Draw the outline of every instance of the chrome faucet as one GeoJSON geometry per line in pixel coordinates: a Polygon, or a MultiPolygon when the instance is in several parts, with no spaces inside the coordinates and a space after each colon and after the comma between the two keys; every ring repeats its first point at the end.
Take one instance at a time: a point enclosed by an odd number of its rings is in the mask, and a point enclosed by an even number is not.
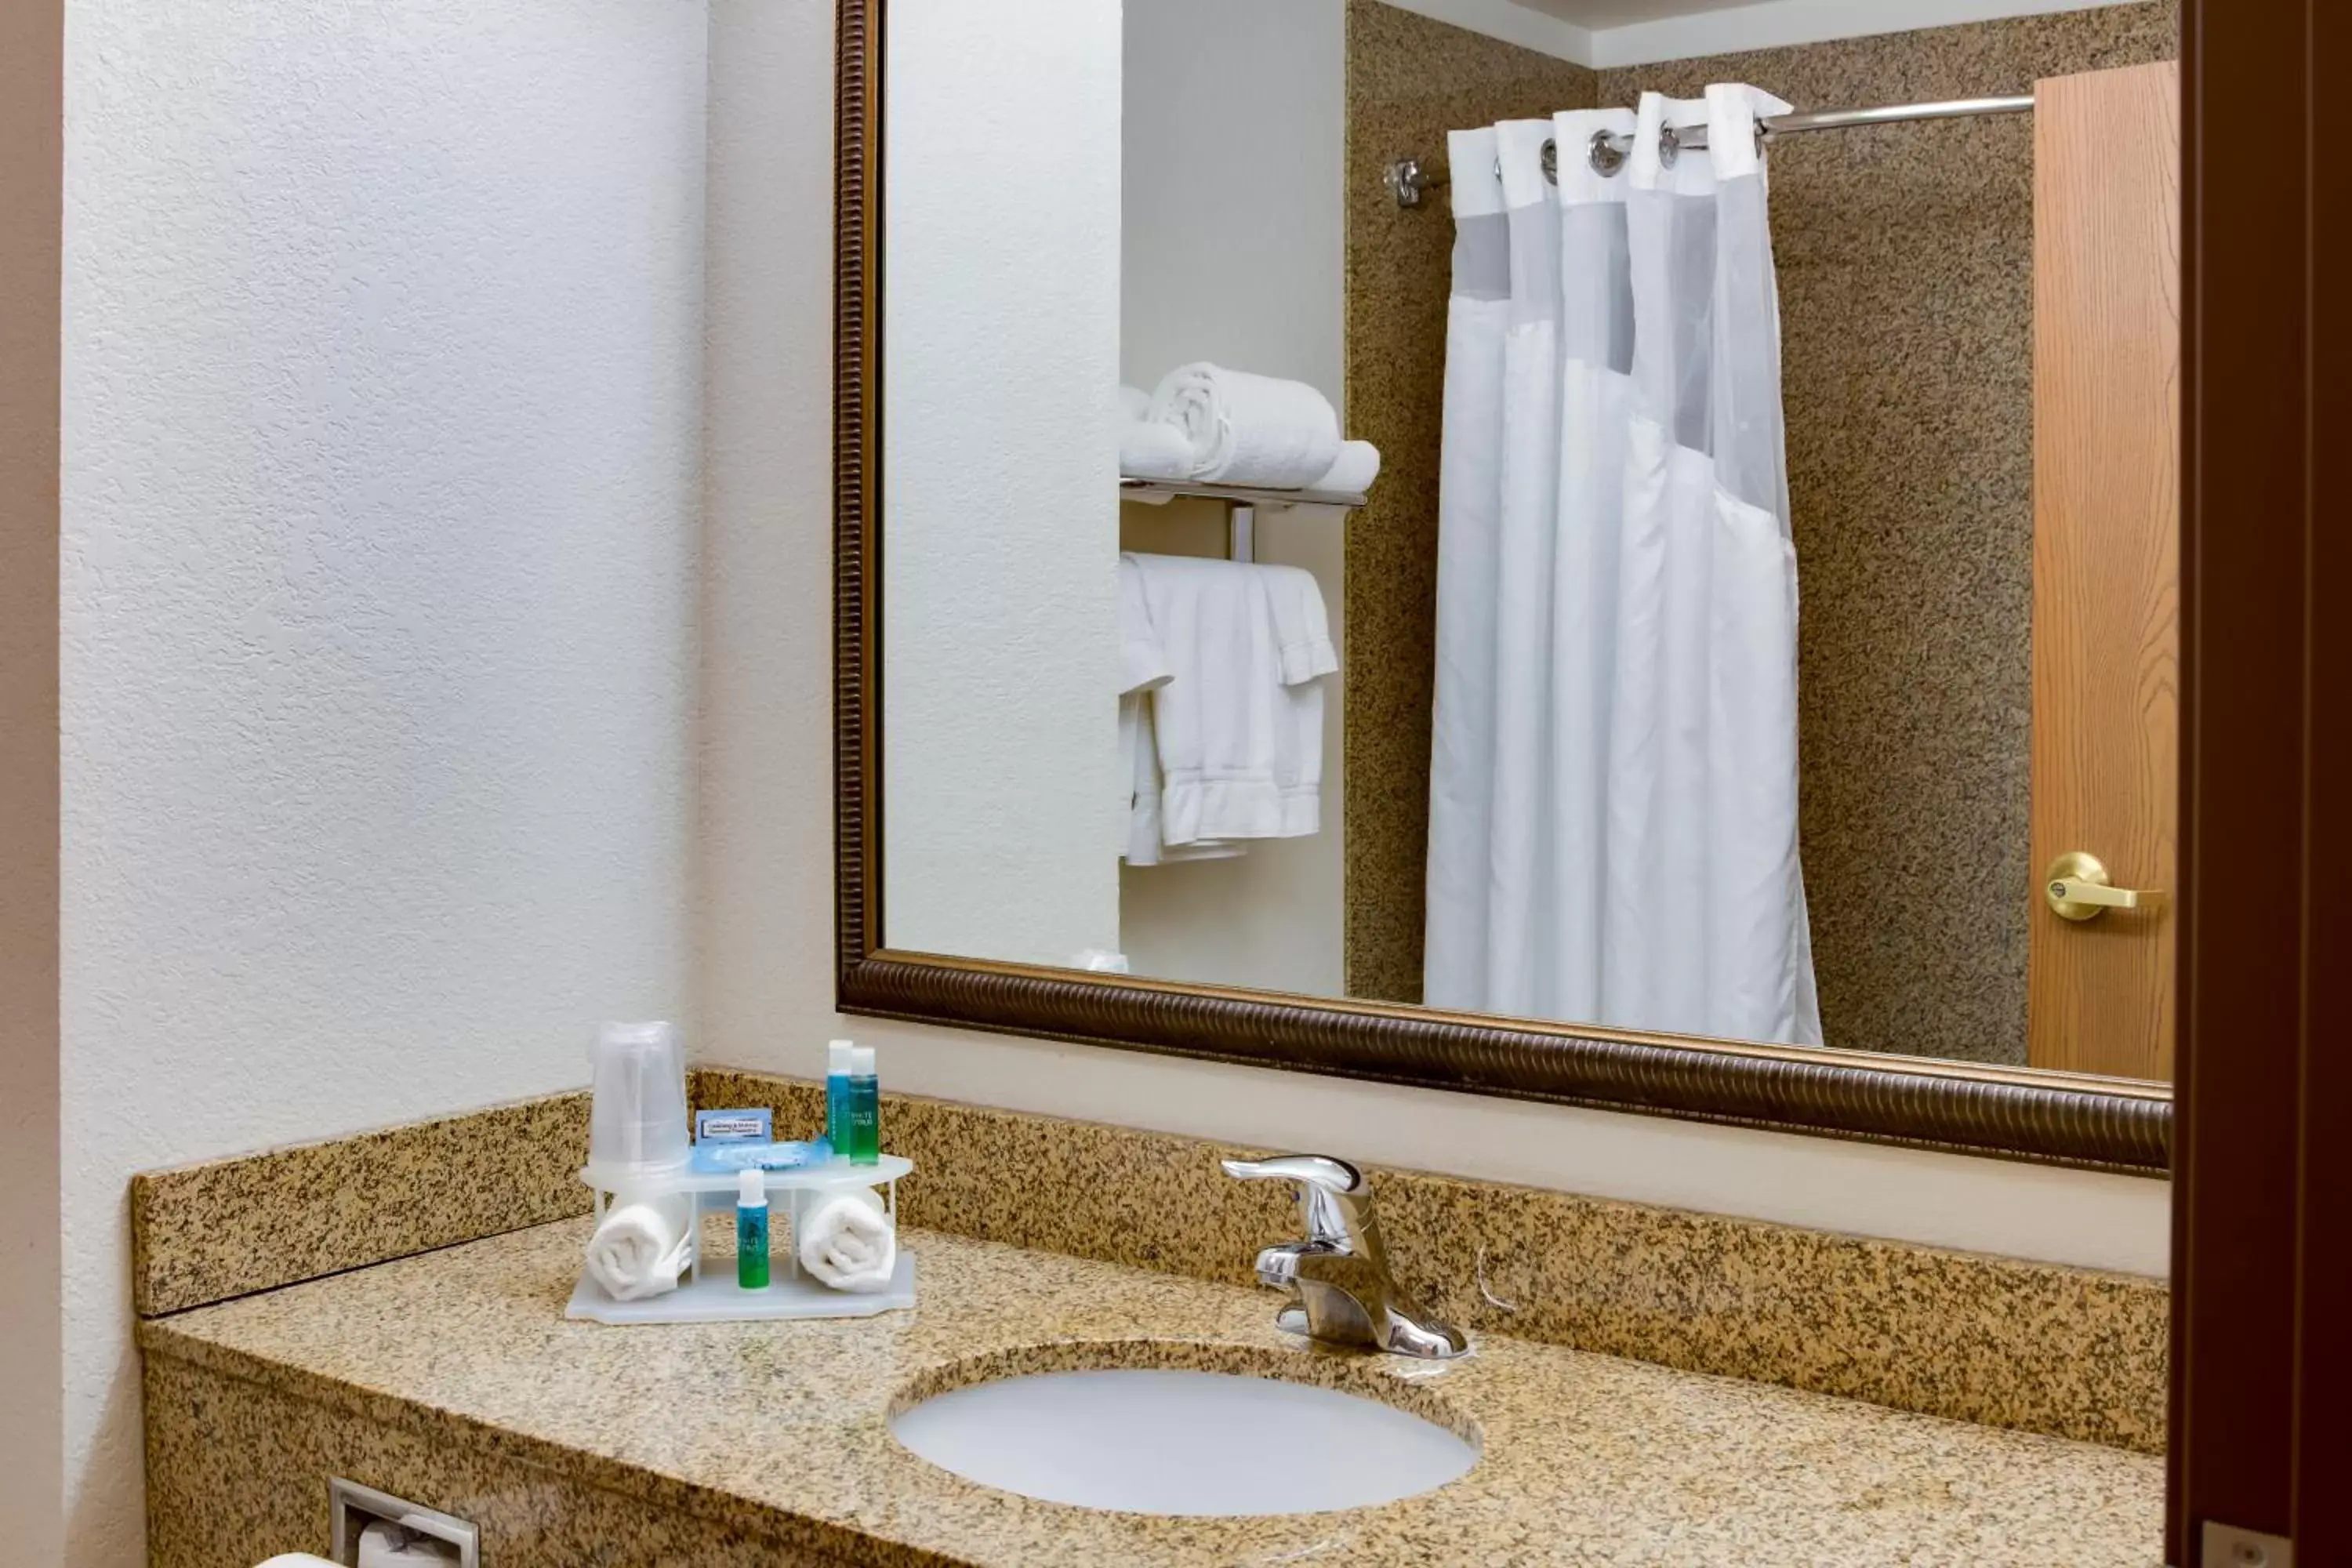
{"type": "Polygon", "coordinates": [[[1267,1247],[1255,1258],[1255,1272],[1262,1284],[1292,1291],[1294,1300],[1277,1314],[1276,1327],[1330,1343],[1370,1348],[1412,1356],[1444,1360],[1466,1353],[1468,1342],[1462,1331],[1428,1315],[1405,1297],[1391,1277],[1378,1230],[1369,1183],[1356,1166],[1318,1154],[1287,1154],[1257,1161],[1225,1160],[1225,1173],[1244,1180],[1286,1180],[1296,1184],[1307,1239],[1267,1247]]]}

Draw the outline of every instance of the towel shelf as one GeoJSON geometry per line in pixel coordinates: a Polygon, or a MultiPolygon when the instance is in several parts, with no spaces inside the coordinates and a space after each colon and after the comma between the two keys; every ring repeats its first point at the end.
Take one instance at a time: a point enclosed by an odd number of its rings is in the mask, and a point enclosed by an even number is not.
{"type": "Polygon", "coordinates": [[[1367,503],[1367,496],[1360,492],[1318,491],[1227,486],[1191,481],[1176,481],[1122,476],[1118,481],[1122,499],[1167,498],[1195,498],[1253,505],[1309,505],[1360,509],[1367,503]]]}
{"type": "Polygon", "coordinates": [[[1156,500],[1182,498],[1209,500],[1225,503],[1228,516],[1228,559],[1239,562],[1254,561],[1255,509],[1259,506],[1317,506],[1355,510],[1367,504],[1364,493],[1265,489],[1120,476],[1119,491],[1122,500],[1156,500]]]}

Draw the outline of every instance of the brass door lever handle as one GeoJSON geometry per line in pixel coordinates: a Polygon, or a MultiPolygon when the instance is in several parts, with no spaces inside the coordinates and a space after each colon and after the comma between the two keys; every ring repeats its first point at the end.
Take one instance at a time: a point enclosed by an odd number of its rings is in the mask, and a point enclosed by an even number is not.
{"type": "Polygon", "coordinates": [[[2162,897],[2158,890],[2124,889],[2112,886],[2107,868],[2096,857],[2077,850],[2062,855],[2053,861],[2043,879],[2043,894],[2053,911],[2061,918],[2076,922],[2095,920],[2110,909],[2137,910],[2162,897]]]}

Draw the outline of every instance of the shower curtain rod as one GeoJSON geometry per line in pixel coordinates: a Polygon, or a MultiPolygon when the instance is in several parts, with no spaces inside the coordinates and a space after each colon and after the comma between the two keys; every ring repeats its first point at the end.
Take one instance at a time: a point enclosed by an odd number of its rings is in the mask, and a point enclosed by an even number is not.
{"type": "MultiPolygon", "coordinates": [[[[1932,120],[2032,112],[2037,100],[2030,94],[1885,106],[1866,109],[1802,112],[1759,119],[1756,129],[1759,147],[1769,138],[1795,133],[1932,120]]],[[[1400,207],[1420,206],[1423,192],[1446,185],[1450,180],[1443,168],[1409,156],[1390,165],[1386,179],[1400,207]]],[[[1595,172],[1609,177],[1622,169],[1634,142],[1631,133],[1595,132],[1587,149],[1587,160],[1595,172]]],[[[1660,160],[1670,168],[1682,150],[1703,150],[1707,144],[1705,125],[1683,128],[1661,127],[1660,160]]],[[[1557,147],[1548,139],[1541,153],[1545,178],[1557,184],[1557,147]]]]}

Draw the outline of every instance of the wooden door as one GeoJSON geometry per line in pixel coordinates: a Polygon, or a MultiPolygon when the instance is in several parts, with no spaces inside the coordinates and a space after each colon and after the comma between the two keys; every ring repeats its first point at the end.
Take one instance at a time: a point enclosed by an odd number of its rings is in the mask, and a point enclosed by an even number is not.
{"type": "Polygon", "coordinates": [[[2045,80],[2038,86],[2035,142],[2035,478],[2031,850],[2033,871],[2045,879],[2062,855],[2084,852],[2103,863],[2112,886],[2146,891],[2141,906],[2072,921],[2053,911],[2041,881],[2030,892],[2029,1053],[2032,1066],[2169,1080],[2173,1073],[2175,947],[2170,892],[2177,888],[2179,732],[2180,203],[2178,67],[2170,62],[2045,80]]]}

